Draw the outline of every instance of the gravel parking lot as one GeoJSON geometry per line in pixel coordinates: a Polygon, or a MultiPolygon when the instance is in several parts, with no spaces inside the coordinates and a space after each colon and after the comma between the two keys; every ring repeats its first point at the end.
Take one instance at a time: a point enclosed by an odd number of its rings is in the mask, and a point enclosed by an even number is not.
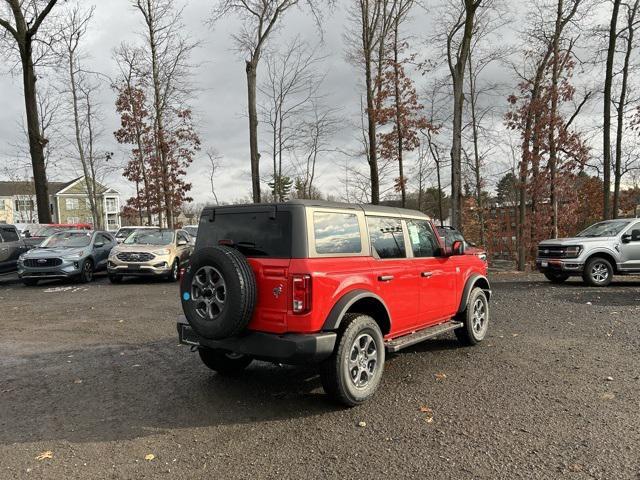
{"type": "Polygon", "coordinates": [[[254,363],[241,379],[222,379],[206,369],[188,348],[177,344],[174,318],[181,312],[176,284],[133,280],[114,287],[103,277],[88,285],[54,282],[28,289],[6,277],[0,278],[0,478],[351,478],[563,478],[640,479],[640,279],[624,279],[605,289],[586,288],[576,281],[554,287],[537,275],[497,274],[492,277],[494,289],[493,316],[488,339],[479,347],[459,348],[453,335],[430,341],[388,359],[383,384],[372,402],[349,411],[327,402],[314,371],[254,363]],[[45,451],[53,458],[35,459],[45,451]]]}

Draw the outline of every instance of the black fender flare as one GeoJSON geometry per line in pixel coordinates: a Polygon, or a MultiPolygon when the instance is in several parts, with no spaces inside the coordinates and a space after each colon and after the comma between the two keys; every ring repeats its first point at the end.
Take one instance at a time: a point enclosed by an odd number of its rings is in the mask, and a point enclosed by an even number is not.
{"type": "MultiPolygon", "coordinates": [[[[384,321],[388,322],[388,326],[390,330],[391,318],[388,308],[382,298],[372,292],[362,289],[356,289],[344,294],[334,305],[328,315],[323,325],[322,331],[334,331],[339,329],[342,320],[352,305],[361,300],[366,299],[371,299],[377,301],[383,308],[387,319],[375,319],[379,322],[384,321]]],[[[385,335],[384,329],[381,324],[381,329],[385,335]]]]}
{"type": "Polygon", "coordinates": [[[476,285],[480,284],[481,288],[484,290],[487,295],[487,300],[491,300],[490,299],[492,292],[490,284],[488,280],[485,276],[475,273],[470,276],[467,280],[463,291],[459,307],[458,308],[458,313],[464,312],[467,306],[468,302],[471,292],[476,285]]]}

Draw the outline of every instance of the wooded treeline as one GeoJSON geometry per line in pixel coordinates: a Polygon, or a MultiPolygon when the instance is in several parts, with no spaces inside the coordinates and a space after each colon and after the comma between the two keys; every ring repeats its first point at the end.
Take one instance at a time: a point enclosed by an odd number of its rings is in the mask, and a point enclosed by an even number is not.
{"type": "Polygon", "coordinates": [[[238,62],[224,67],[242,69],[246,78],[247,162],[232,166],[216,149],[215,132],[202,149],[199,122],[191,103],[196,96],[192,57],[199,44],[185,33],[180,2],[165,0],[132,0],[125,14],[139,17],[138,42],[122,44],[113,54],[119,74],[110,80],[86,67],[84,41],[87,30],[101,28],[92,22],[93,8],[78,2],[0,0],[1,47],[9,68],[22,74],[28,144],[41,222],[48,220],[45,152],[62,136],[84,176],[95,181],[111,170],[112,154],[104,149],[101,110],[110,106],[96,104],[96,90],[112,87],[120,123],[114,135],[129,157],[121,173],[136,187],[127,207],[144,223],[151,223],[153,214],[168,225],[191,198],[187,172],[194,161],[208,167],[211,190],[206,196],[218,202],[216,187],[223,173],[237,168],[251,170],[251,201],[282,201],[293,197],[394,204],[424,210],[440,222],[451,223],[478,244],[490,245],[495,238],[509,239],[518,268],[525,269],[539,239],[571,234],[585,222],[634,214],[637,202],[640,108],[637,90],[639,0],[534,0],[518,6],[505,0],[218,0],[207,13],[198,38],[231,19],[239,25],[229,38],[238,53],[238,62]],[[327,55],[322,40],[337,9],[348,11],[342,30],[345,56],[352,65],[356,81],[348,87],[361,107],[358,116],[333,103],[326,79],[327,55]],[[42,99],[56,91],[61,110],[54,117],[64,135],[52,133],[51,118],[44,122],[42,99]],[[304,37],[287,35],[292,21],[310,17],[316,27],[304,37]],[[339,179],[340,186],[323,193],[323,165],[332,164],[332,180],[339,179]],[[503,209],[514,218],[503,226],[497,219],[503,209]]]}

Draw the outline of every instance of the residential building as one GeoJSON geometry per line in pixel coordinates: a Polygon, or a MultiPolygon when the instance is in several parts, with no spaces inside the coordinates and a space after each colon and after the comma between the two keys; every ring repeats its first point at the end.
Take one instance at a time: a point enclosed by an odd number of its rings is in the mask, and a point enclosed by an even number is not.
{"type": "MultiPolygon", "coordinates": [[[[94,223],[90,205],[86,182],[84,177],[80,177],[68,182],[49,182],[49,206],[52,216],[53,223],[94,223]]],[[[31,182],[23,182],[0,181],[0,223],[38,223],[34,184],[31,182]]],[[[104,227],[109,230],[117,230],[121,225],[119,192],[114,189],[97,183],[98,200],[98,213],[102,218],[104,227]]]]}

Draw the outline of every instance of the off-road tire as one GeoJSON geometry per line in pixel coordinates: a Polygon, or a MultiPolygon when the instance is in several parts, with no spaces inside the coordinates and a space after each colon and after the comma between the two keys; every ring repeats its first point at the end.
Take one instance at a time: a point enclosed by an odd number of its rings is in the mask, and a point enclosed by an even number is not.
{"type": "Polygon", "coordinates": [[[477,287],[471,291],[465,310],[456,317],[456,320],[463,322],[463,326],[454,331],[460,343],[466,346],[472,346],[481,342],[485,337],[489,326],[490,316],[489,302],[485,293],[481,288],[477,287]],[[482,321],[482,325],[478,329],[478,307],[480,301],[483,308],[482,312],[484,316],[482,321]]]}
{"type": "Polygon", "coordinates": [[[78,277],[78,281],[81,283],[89,283],[93,280],[94,274],[94,265],[92,259],[86,259],[82,265],[82,270],[78,277]]]}
{"type": "Polygon", "coordinates": [[[115,284],[119,284],[122,282],[123,278],[123,276],[122,275],[110,274],[108,276],[110,283],[115,284]]]}
{"type": "Polygon", "coordinates": [[[222,350],[202,347],[197,350],[203,363],[209,368],[224,376],[237,376],[246,369],[253,360],[251,356],[236,354],[222,350]]]}
{"type": "Polygon", "coordinates": [[[30,287],[36,286],[38,285],[39,279],[25,278],[26,279],[22,279],[22,282],[25,286],[30,287]]]}
{"type": "Polygon", "coordinates": [[[569,277],[569,275],[563,273],[557,272],[545,272],[544,275],[551,283],[557,284],[561,284],[565,282],[569,277]]]}
{"type": "Polygon", "coordinates": [[[375,393],[381,381],[384,369],[385,355],[385,349],[383,337],[380,328],[372,317],[360,314],[348,314],[342,321],[337,343],[333,353],[330,358],[320,364],[320,374],[321,382],[326,393],[334,400],[346,406],[351,407],[359,405],[370,399],[375,393]],[[373,374],[365,386],[361,387],[356,386],[350,375],[349,358],[356,346],[355,342],[363,335],[367,335],[375,344],[375,354],[370,358],[376,361],[373,374]]]}
{"type": "Polygon", "coordinates": [[[607,259],[600,257],[593,257],[586,262],[582,276],[585,284],[595,287],[606,287],[611,283],[614,273],[613,267],[607,259]],[[606,279],[598,281],[598,278],[602,278],[596,273],[600,271],[606,271],[606,279]],[[601,270],[602,267],[606,270],[601,270]]]}
{"type": "Polygon", "coordinates": [[[245,330],[251,319],[256,301],[256,283],[253,271],[246,258],[238,250],[224,246],[216,246],[197,250],[193,256],[181,282],[181,301],[186,318],[194,330],[201,336],[208,339],[222,339],[238,335],[245,330]],[[194,279],[201,269],[212,268],[219,272],[224,284],[224,304],[214,319],[207,315],[201,315],[203,304],[195,300],[195,295],[197,288],[194,284],[194,279]]]}

